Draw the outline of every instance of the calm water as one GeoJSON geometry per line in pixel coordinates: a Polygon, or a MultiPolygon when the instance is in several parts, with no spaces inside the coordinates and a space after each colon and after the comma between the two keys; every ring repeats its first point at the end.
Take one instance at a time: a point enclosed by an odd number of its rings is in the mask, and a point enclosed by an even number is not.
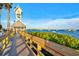
{"type": "Polygon", "coordinates": [[[71,31],[63,30],[29,30],[28,28],[27,32],[53,32],[63,34],[67,34],[74,37],[79,39],[79,30],[75,31],[71,31]]]}

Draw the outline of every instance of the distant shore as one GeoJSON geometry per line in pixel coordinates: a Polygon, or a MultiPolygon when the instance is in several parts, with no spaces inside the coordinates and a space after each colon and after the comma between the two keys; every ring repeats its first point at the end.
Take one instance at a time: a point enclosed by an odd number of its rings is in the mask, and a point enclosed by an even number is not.
{"type": "Polygon", "coordinates": [[[52,32],[62,34],[66,34],[74,37],[78,39],[79,39],[79,30],[73,31],[69,31],[65,29],[66,30],[61,29],[63,30],[48,30],[46,29],[42,30],[38,29],[28,29],[25,31],[30,32],[52,32]]]}

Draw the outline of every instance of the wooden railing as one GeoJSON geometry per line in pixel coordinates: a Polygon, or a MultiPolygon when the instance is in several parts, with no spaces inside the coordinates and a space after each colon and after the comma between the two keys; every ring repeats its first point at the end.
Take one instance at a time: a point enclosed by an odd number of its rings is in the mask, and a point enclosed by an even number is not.
{"type": "MultiPolygon", "coordinates": [[[[38,54],[41,53],[42,47],[44,49],[53,55],[58,56],[79,56],[79,52],[78,52],[74,49],[67,47],[63,45],[57,44],[57,43],[46,40],[43,39],[29,34],[25,32],[21,31],[22,32],[19,32],[21,36],[25,39],[26,42],[27,40],[28,45],[29,43],[30,48],[34,48],[33,43],[32,45],[33,42],[37,44],[37,47],[34,49],[40,52],[38,52],[37,53],[36,55],[40,55],[38,54]]],[[[43,56],[43,53],[42,54],[43,56]]]]}
{"type": "Polygon", "coordinates": [[[1,47],[2,51],[4,51],[10,42],[9,38],[11,38],[14,34],[14,32],[10,31],[11,32],[7,32],[1,37],[0,38],[1,41],[0,42],[2,45],[2,49],[1,47]]]}
{"type": "Polygon", "coordinates": [[[35,56],[44,56],[44,54],[40,52],[42,51],[38,50],[40,48],[35,47],[32,43],[34,43],[30,40],[29,42],[29,40],[26,33],[20,32],[19,33],[24,40],[26,44],[28,47],[28,49],[29,47],[31,51],[32,49],[32,53],[33,52],[35,56]]]}

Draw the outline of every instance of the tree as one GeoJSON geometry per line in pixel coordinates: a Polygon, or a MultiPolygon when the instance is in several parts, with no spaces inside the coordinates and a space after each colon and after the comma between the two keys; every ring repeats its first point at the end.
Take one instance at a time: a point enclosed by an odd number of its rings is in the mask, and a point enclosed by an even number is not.
{"type": "Polygon", "coordinates": [[[2,29],[2,25],[0,23],[0,31],[2,29]]]}
{"type": "Polygon", "coordinates": [[[3,6],[3,3],[0,3],[0,31],[2,29],[1,20],[1,14],[3,6]]]}
{"type": "Polygon", "coordinates": [[[12,7],[12,3],[5,3],[5,7],[7,12],[7,30],[11,29],[10,28],[10,10],[12,7]]]}

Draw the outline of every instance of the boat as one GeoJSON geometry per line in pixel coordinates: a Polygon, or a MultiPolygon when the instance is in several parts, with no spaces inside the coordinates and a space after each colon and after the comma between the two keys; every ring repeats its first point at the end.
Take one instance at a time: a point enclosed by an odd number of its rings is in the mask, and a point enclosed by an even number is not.
{"type": "Polygon", "coordinates": [[[68,29],[68,31],[77,31],[73,29],[72,29],[68,29]]]}

